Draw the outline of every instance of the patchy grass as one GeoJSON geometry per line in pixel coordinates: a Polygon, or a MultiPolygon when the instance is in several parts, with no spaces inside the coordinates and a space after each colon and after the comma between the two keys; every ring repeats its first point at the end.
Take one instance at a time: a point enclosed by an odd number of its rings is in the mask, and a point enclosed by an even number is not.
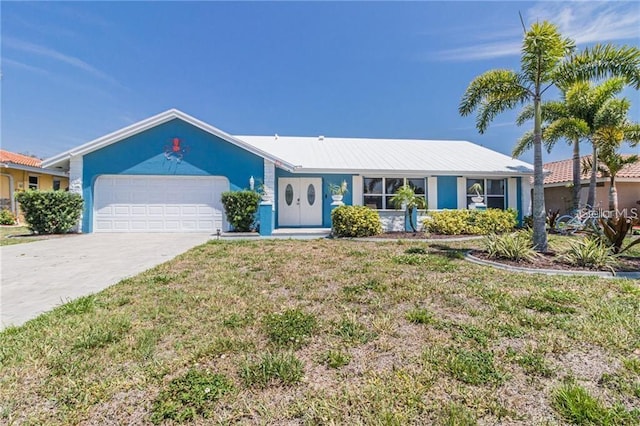
{"type": "Polygon", "coordinates": [[[0,246],[12,245],[36,241],[41,238],[32,234],[28,227],[24,226],[0,226],[0,246]]]}
{"type": "MultiPolygon", "coordinates": [[[[100,293],[67,303],[19,327],[11,327],[0,333],[0,424],[134,424],[194,422],[198,424],[424,424],[445,425],[506,424],[637,424],[640,401],[640,286],[631,280],[513,274],[465,262],[459,255],[465,249],[478,248],[481,242],[446,242],[428,246],[421,242],[281,241],[210,242],[138,276],[126,279],[100,293]]],[[[551,244],[567,244],[554,236],[551,244]]]]}

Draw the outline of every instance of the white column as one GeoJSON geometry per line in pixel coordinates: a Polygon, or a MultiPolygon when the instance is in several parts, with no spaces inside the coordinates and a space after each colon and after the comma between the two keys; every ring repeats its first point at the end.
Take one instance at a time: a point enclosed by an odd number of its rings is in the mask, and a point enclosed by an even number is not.
{"type": "MultiPolygon", "coordinates": [[[[70,156],[69,183],[69,192],[78,194],[83,197],[83,156],[70,156]]],[[[75,232],[82,232],[83,213],[82,212],[78,222],[72,229],[75,232]]],[[[92,208],[94,207],[85,205],[83,209],[92,208]]]]}
{"type": "Polygon", "coordinates": [[[434,210],[438,208],[438,204],[437,202],[438,198],[437,183],[437,177],[427,177],[427,197],[428,209],[434,209],[434,210]]]}
{"type": "Polygon", "coordinates": [[[457,177],[457,209],[468,209],[467,202],[467,198],[466,193],[467,195],[466,178],[464,177],[457,177]]]}
{"type": "Polygon", "coordinates": [[[352,190],[352,205],[363,205],[363,176],[354,175],[352,178],[352,182],[351,186],[352,190]]]}
{"type": "Polygon", "coordinates": [[[531,195],[532,184],[529,180],[529,176],[523,176],[521,180],[521,184],[522,188],[521,190],[522,196],[522,207],[523,213],[522,211],[523,216],[527,216],[532,214],[531,195]]]}
{"type": "MultiPolygon", "coordinates": [[[[517,211],[517,178],[508,178],[507,180],[508,190],[508,194],[507,207],[517,211]]],[[[524,203],[523,206],[524,208],[524,203]]]]}
{"type": "Polygon", "coordinates": [[[264,159],[264,172],[263,195],[263,203],[269,203],[273,206],[271,210],[275,210],[274,193],[275,195],[275,163],[267,159],[264,159]]]}

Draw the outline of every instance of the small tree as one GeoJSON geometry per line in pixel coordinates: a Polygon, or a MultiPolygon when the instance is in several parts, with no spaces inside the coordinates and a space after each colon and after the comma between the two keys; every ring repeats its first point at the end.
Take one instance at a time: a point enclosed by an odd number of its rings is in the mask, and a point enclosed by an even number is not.
{"type": "Polygon", "coordinates": [[[25,220],[32,232],[40,234],[56,234],[69,232],[77,223],[80,218],[83,206],[83,202],[82,198],[79,194],[60,191],[28,191],[16,193],[16,198],[24,214],[25,220]]]}
{"type": "Polygon", "coordinates": [[[413,232],[417,232],[417,230],[413,220],[413,213],[416,208],[426,208],[426,203],[424,198],[417,196],[412,188],[408,185],[402,185],[396,192],[390,201],[397,208],[404,208],[409,218],[410,225],[413,232]]]}
{"type": "Polygon", "coordinates": [[[261,196],[258,192],[250,190],[243,190],[241,191],[231,191],[223,192],[221,196],[221,200],[223,204],[228,221],[236,232],[247,232],[252,230],[255,222],[255,218],[258,208],[261,196]]]}

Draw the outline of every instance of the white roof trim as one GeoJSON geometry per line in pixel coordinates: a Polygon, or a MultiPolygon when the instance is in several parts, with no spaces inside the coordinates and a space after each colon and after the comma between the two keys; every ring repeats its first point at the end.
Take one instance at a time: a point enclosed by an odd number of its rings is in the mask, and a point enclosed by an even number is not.
{"type": "Polygon", "coordinates": [[[5,169],[9,169],[20,170],[30,172],[34,174],[42,174],[55,176],[60,177],[68,177],[68,173],[64,171],[32,166],[23,165],[9,162],[0,162],[0,168],[5,169]]]}
{"type": "Polygon", "coordinates": [[[91,141],[80,146],[44,160],[42,163],[43,167],[50,167],[58,165],[66,161],[75,156],[82,156],[129,137],[174,119],[180,119],[211,134],[263,158],[268,159],[287,171],[292,171],[297,167],[289,163],[247,143],[183,112],[176,109],[171,109],[91,141]]]}

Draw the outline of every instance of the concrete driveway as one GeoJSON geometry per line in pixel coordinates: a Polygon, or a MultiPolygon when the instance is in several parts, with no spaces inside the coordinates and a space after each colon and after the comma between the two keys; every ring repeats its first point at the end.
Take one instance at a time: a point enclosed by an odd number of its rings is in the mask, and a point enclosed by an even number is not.
{"type": "Polygon", "coordinates": [[[211,236],[207,234],[166,234],[89,234],[68,236],[23,244],[0,247],[1,264],[0,315],[0,329],[13,325],[19,325],[67,301],[99,291],[126,278],[169,260],[195,246],[206,242],[211,236]]]}

